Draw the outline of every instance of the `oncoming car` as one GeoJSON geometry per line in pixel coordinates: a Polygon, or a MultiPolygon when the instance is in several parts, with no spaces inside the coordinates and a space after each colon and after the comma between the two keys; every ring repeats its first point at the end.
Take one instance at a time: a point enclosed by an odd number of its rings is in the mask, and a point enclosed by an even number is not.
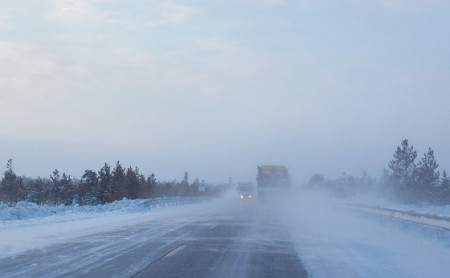
{"type": "Polygon", "coordinates": [[[254,196],[254,187],[252,183],[250,182],[242,182],[238,184],[238,188],[239,198],[241,200],[252,199],[254,196]]]}

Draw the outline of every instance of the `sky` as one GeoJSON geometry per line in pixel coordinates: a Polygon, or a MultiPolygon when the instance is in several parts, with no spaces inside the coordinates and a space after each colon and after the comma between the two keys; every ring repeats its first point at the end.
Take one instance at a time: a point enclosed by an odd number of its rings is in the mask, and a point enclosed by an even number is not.
{"type": "Polygon", "coordinates": [[[0,164],[12,158],[15,172],[20,175],[48,177],[55,168],[79,178],[86,169],[99,170],[105,162],[113,166],[119,160],[123,166],[138,166],[143,174],[155,173],[157,180],[181,180],[186,170],[192,180],[196,177],[210,183],[226,183],[230,177],[235,181],[255,181],[257,165],[275,164],[288,166],[294,183],[307,182],[312,174],[319,173],[334,179],[344,172],[357,176],[365,170],[374,177],[380,176],[400,142],[406,137],[422,157],[429,147],[433,148],[441,170],[450,170],[450,130],[447,123],[450,118],[450,39],[448,35],[450,3],[444,0],[240,0],[218,1],[212,0],[168,1],[138,0],[0,0],[0,164]]]}

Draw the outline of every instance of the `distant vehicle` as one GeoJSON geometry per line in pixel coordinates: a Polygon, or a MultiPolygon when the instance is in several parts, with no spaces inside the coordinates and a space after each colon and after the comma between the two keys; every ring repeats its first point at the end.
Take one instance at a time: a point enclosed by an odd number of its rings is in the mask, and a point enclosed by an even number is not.
{"type": "Polygon", "coordinates": [[[239,195],[240,200],[251,199],[255,196],[254,195],[255,190],[253,184],[250,182],[240,182],[242,183],[238,183],[238,188],[237,188],[239,195]]]}
{"type": "Polygon", "coordinates": [[[288,172],[288,168],[284,166],[274,165],[263,165],[257,167],[258,171],[257,178],[258,194],[258,198],[265,199],[271,195],[276,193],[274,191],[278,192],[281,189],[290,187],[290,177],[288,172]]]}

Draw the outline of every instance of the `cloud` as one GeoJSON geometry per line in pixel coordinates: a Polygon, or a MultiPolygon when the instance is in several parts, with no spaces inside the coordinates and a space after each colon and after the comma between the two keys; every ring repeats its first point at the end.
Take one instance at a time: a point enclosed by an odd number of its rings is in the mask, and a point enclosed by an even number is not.
{"type": "MultiPolygon", "coordinates": [[[[171,0],[126,1],[120,0],[50,0],[50,9],[42,12],[49,5],[39,5],[29,0],[14,14],[0,10],[0,24],[20,32],[4,32],[10,41],[0,43],[0,117],[7,120],[0,123],[0,139],[6,136],[32,141],[39,140],[109,144],[128,152],[131,147],[146,155],[151,152],[170,153],[176,158],[184,151],[186,159],[197,150],[207,153],[213,149],[230,151],[222,146],[225,138],[237,153],[247,151],[248,156],[254,156],[267,144],[288,146],[287,142],[306,144],[317,144],[338,136],[330,148],[337,146],[339,140],[352,143],[358,140],[367,142],[367,137],[378,139],[377,134],[403,138],[406,128],[390,127],[387,122],[405,126],[406,118],[416,126],[426,122],[415,112],[420,111],[419,97],[448,89],[447,71],[430,72],[431,65],[418,65],[417,73],[412,73],[393,58],[400,48],[405,59],[422,60],[425,52],[413,51],[421,38],[415,36],[410,41],[398,36],[396,30],[404,30],[394,21],[379,21],[368,29],[363,25],[377,17],[365,17],[363,13],[412,13],[444,5],[443,1],[431,0],[431,7],[426,8],[425,1],[345,0],[339,4],[330,0],[319,0],[251,2],[190,2],[171,0]],[[404,99],[411,99],[409,107],[399,116],[398,105],[404,99]],[[66,28],[59,28],[61,24],[73,24],[66,28]],[[353,135],[357,128],[362,135],[353,135]],[[273,8],[270,3],[283,4],[273,8]],[[263,5],[253,10],[249,6],[263,5]]],[[[427,44],[422,48],[441,61],[439,66],[447,70],[445,50],[437,52],[427,44]]],[[[445,49],[445,39],[437,36],[433,43],[445,49]]],[[[445,109],[433,109],[445,119],[445,109]]],[[[438,103],[447,103],[448,97],[440,97],[438,103]]],[[[431,101],[429,107],[437,107],[431,101]]],[[[302,158],[301,150],[296,153],[302,158]]]]}
{"type": "Polygon", "coordinates": [[[43,140],[88,141],[101,138],[107,134],[102,130],[97,130],[95,126],[103,123],[105,118],[96,113],[96,109],[105,112],[101,107],[95,106],[103,101],[108,102],[107,95],[111,86],[99,84],[100,82],[116,84],[103,75],[112,75],[113,70],[106,70],[110,65],[103,61],[99,52],[80,49],[62,49],[56,50],[32,43],[0,42],[0,99],[2,106],[0,110],[0,117],[9,120],[1,122],[0,137],[27,138],[34,140],[43,140]],[[95,97],[95,90],[101,88],[105,90],[95,97]],[[81,135],[77,130],[84,130],[81,135]]]}
{"type": "Polygon", "coordinates": [[[450,6],[449,2],[445,0],[380,0],[376,1],[368,0],[364,0],[365,4],[370,6],[375,5],[385,11],[394,13],[407,14],[413,14],[411,15],[426,13],[431,11],[435,11],[443,8],[448,9],[450,6]]]}
{"type": "MultiPolygon", "coordinates": [[[[176,3],[173,1],[134,1],[126,6],[116,5],[118,1],[112,0],[108,1],[104,0],[59,0],[57,1],[52,1],[52,6],[46,17],[47,21],[69,23],[81,23],[99,21],[103,24],[122,27],[127,31],[134,31],[165,25],[174,25],[184,23],[200,12],[199,10],[188,5],[176,3]]],[[[94,24],[93,28],[97,28],[94,24]]]]}
{"type": "Polygon", "coordinates": [[[166,1],[159,5],[155,3],[152,7],[150,14],[149,12],[150,20],[143,25],[147,26],[151,26],[150,27],[168,24],[179,24],[184,22],[190,19],[194,16],[200,12],[192,7],[180,4],[174,4],[174,3],[166,1]]]}
{"type": "MultiPolygon", "coordinates": [[[[64,80],[60,79],[59,71],[61,70],[54,61],[54,55],[50,52],[34,44],[0,42],[0,86],[2,89],[0,95],[0,103],[4,104],[0,112],[0,117],[9,119],[2,123],[1,135],[11,135],[18,134],[23,135],[39,126],[40,117],[36,115],[47,115],[46,111],[53,103],[57,102],[64,93],[64,80]],[[33,122],[39,125],[33,127],[33,122]]],[[[50,124],[54,123],[57,117],[47,117],[46,117],[50,124]]]]}
{"type": "Polygon", "coordinates": [[[163,14],[163,18],[168,22],[173,23],[181,23],[189,19],[197,13],[197,11],[193,8],[188,6],[176,4],[167,3],[163,6],[166,10],[167,11],[163,14]]]}
{"type": "Polygon", "coordinates": [[[288,1],[284,0],[234,0],[234,1],[239,3],[239,2],[256,4],[260,5],[260,4],[272,6],[273,5],[279,5],[284,4],[288,1]]]}
{"type": "Polygon", "coordinates": [[[215,37],[211,38],[201,39],[198,43],[199,48],[204,50],[211,51],[230,52],[235,51],[237,50],[237,46],[231,43],[225,41],[219,38],[213,38],[215,37]]]}
{"type": "Polygon", "coordinates": [[[99,1],[87,0],[56,0],[52,2],[52,8],[48,14],[47,19],[51,21],[66,22],[80,22],[91,21],[100,19],[103,15],[95,9],[94,3],[99,1]]]}
{"type": "Polygon", "coordinates": [[[380,6],[384,9],[390,11],[396,12],[415,13],[422,11],[429,6],[432,1],[428,0],[427,1],[419,0],[383,0],[380,2],[380,6]]]}
{"type": "Polygon", "coordinates": [[[272,68],[274,57],[265,56],[265,59],[220,38],[205,39],[176,51],[154,52],[131,46],[95,49],[81,48],[61,48],[56,51],[52,48],[30,43],[0,43],[0,102],[6,107],[0,110],[0,117],[9,119],[1,124],[0,137],[27,138],[31,140],[58,140],[70,142],[104,142],[104,138],[108,138],[108,145],[129,142],[128,146],[140,148],[143,144],[160,147],[162,152],[175,146],[177,151],[193,142],[205,144],[207,140],[217,141],[228,133],[226,123],[235,122],[232,128],[248,135],[257,132],[246,127],[258,125],[264,101],[270,97],[264,87],[277,79],[278,68],[272,68]],[[206,130],[212,133],[202,139],[195,137],[206,130]],[[181,136],[185,137],[185,143],[175,143],[181,136]],[[242,120],[242,114],[251,113],[242,120]],[[231,108],[237,113],[230,113],[231,108]]]}
{"type": "Polygon", "coordinates": [[[14,2],[15,3],[11,3],[3,4],[2,2],[2,6],[0,10],[0,29],[7,30],[11,30],[15,27],[14,20],[18,18],[19,9],[18,4],[14,2]]]}
{"type": "Polygon", "coordinates": [[[303,10],[312,10],[331,9],[329,8],[338,9],[344,7],[374,9],[373,8],[387,12],[405,14],[419,14],[427,12],[434,11],[444,8],[446,9],[450,8],[450,2],[446,0],[345,0],[341,1],[327,0],[302,0],[296,1],[274,0],[256,1],[258,0],[234,0],[237,2],[243,2],[267,5],[292,5],[298,7],[303,10]]]}
{"type": "Polygon", "coordinates": [[[5,14],[0,14],[0,29],[4,29],[9,30],[13,28],[13,25],[11,21],[10,22],[10,17],[5,14]]]}

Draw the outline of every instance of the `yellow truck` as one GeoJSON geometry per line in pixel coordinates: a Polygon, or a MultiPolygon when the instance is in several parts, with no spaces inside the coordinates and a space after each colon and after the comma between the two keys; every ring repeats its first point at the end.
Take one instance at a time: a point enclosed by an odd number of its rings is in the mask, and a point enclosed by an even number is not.
{"type": "Polygon", "coordinates": [[[257,167],[258,171],[257,178],[258,199],[266,199],[270,195],[280,191],[280,190],[285,188],[289,188],[291,183],[290,181],[290,177],[288,172],[288,168],[284,166],[274,165],[262,165],[257,167]]]}

